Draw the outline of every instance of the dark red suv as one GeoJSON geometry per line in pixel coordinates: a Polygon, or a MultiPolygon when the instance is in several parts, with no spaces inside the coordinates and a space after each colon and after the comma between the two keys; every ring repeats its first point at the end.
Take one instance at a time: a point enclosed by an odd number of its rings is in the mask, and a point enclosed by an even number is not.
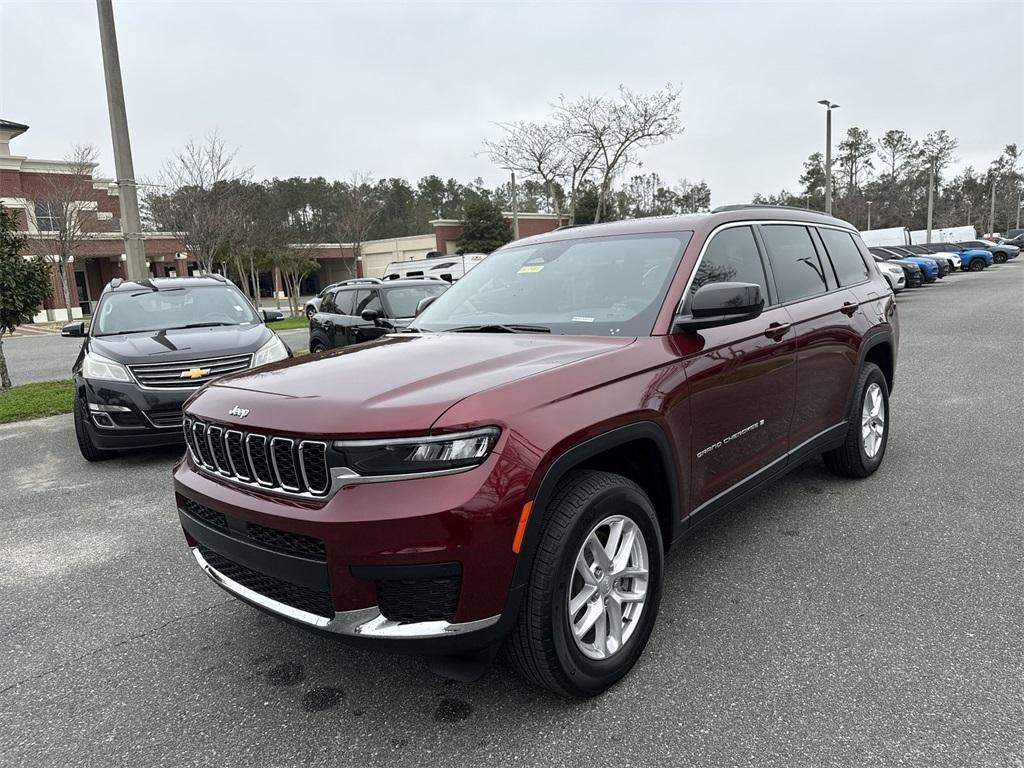
{"type": "Polygon", "coordinates": [[[174,469],[176,500],[188,544],[202,570],[230,594],[289,621],[370,647],[428,655],[438,669],[465,676],[480,670],[503,643],[514,666],[529,680],[565,695],[597,695],[626,674],[643,650],[658,614],[665,552],[713,514],[816,454],[837,474],[863,478],[877,469],[885,453],[898,338],[895,299],[853,226],[804,210],[742,206],[702,215],[639,220],[565,229],[513,243],[494,253],[421,312],[411,327],[369,344],[220,379],[198,392],[186,405],[187,454],[174,469]]]}

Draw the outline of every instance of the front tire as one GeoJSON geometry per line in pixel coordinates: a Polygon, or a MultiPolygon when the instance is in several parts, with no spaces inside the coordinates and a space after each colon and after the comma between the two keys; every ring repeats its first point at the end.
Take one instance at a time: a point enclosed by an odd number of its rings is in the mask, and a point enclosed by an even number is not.
{"type": "Polygon", "coordinates": [[[984,270],[986,266],[985,260],[980,258],[976,258],[970,261],[969,270],[973,272],[979,272],[984,270]]]}
{"type": "Polygon", "coordinates": [[[841,446],[822,455],[826,468],[834,474],[847,477],[864,478],[875,472],[881,464],[886,450],[889,430],[888,385],[880,369],[872,363],[865,363],[860,371],[848,415],[847,433],[841,446]]]}
{"type": "Polygon", "coordinates": [[[530,682],[566,697],[588,697],[598,695],[627,675],[645,648],[657,616],[662,587],[663,545],[654,506],[640,487],[625,477],[606,472],[583,470],[572,472],[559,486],[550,504],[516,626],[507,643],[508,658],[519,674],[530,682]]]}
{"type": "Polygon", "coordinates": [[[1005,263],[1007,260],[1006,254],[1002,253],[995,253],[993,256],[994,263],[999,264],[1005,263]]]}
{"type": "Polygon", "coordinates": [[[86,423],[87,416],[84,404],[80,398],[75,398],[73,414],[76,438],[81,454],[86,461],[93,462],[103,461],[113,457],[116,452],[97,448],[87,430],[86,423]]]}

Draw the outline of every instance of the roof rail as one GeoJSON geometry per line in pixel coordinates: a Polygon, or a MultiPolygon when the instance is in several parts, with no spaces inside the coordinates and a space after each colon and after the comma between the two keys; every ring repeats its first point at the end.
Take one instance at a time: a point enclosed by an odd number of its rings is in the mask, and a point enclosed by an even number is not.
{"type": "Polygon", "coordinates": [[[335,285],[341,286],[360,284],[382,284],[383,280],[371,277],[364,277],[362,278],[354,278],[339,282],[335,285]]]}
{"type": "Polygon", "coordinates": [[[798,211],[806,213],[811,212],[826,215],[831,215],[819,210],[795,206],[789,206],[765,204],[732,204],[714,207],[710,212],[714,214],[732,211],[766,209],[778,209],[798,211]]]}
{"type": "Polygon", "coordinates": [[[113,278],[108,282],[107,288],[112,289],[117,289],[124,282],[123,278],[113,278]]]}
{"type": "Polygon", "coordinates": [[[228,283],[229,281],[227,277],[222,274],[213,272],[208,276],[223,283],[228,283]]]}

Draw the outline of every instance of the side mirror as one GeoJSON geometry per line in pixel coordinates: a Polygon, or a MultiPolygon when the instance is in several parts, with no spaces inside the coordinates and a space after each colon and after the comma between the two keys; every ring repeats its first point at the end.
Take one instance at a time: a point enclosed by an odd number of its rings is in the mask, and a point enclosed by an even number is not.
{"type": "Polygon", "coordinates": [[[265,322],[275,322],[283,320],[284,316],[283,312],[276,310],[262,310],[262,312],[265,322]]]}
{"type": "Polygon", "coordinates": [[[429,296],[422,299],[418,302],[416,307],[415,314],[417,317],[420,314],[428,307],[438,298],[439,294],[437,295],[429,296]]]}
{"type": "Polygon", "coordinates": [[[382,317],[380,312],[376,310],[372,310],[368,309],[363,311],[360,316],[364,321],[371,322],[376,326],[387,328],[395,328],[392,324],[382,317]]]}
{"type": "Polygon", "coordinates": [[[690,303],[690,314],[676,317],[673,332],[691,333],[702,329],[737,323],[758,317],[762,312],[764,304],[760,286],[754,284],[734,282],[710,283],[702,287],[694,294],[690,303]]]}
{"type": "Polygon", "coordinates": [[[68,337],[84,337],[86,334],[85,329],[85,325],[83,321],[64,324],[61,331],[61,336],[68,337]]]}

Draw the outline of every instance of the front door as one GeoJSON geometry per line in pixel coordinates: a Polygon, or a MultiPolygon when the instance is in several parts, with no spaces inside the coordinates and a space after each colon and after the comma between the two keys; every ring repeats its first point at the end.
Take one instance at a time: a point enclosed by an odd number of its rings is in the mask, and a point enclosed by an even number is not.
{"type": "Polygon", "coordinates": [[[767,279],[761,249],[749,224],[719,229],[706,246],[689,291],[689,297],[702,285],[715,282],[740,282],[760,284],[766,308],[758,318],[698,332],[695,342],[701,348],[684,362],[690,392],[691,430],[691,452],[687,459],[691,469],[690,509],[695,510],[771,464],[785,461],[796,386],[796,347],[787,311],[779,306],[767,279]]]}

